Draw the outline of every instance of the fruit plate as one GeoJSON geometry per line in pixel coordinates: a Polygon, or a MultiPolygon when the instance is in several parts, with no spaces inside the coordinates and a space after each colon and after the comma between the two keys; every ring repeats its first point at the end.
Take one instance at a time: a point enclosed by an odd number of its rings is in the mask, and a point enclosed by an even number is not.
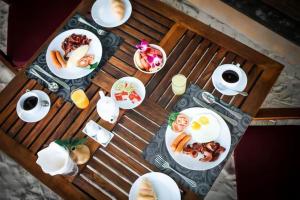
{"type": "Polygon", "coordinates": [[[145,97],[146,92],[144,84],[138,79],[133,77],[123,77],[115,82],[112,87],[111,90],[111,96],[115,101],[120,108],[125,109],[132,109],[140,105],[144,99],[145,97]],[[115,94],[118,93],[122,92],[120,91],[118,91],[117,88],[120,83],[130,84],[135,88],[135,92],[141,97],[140,101],[136,101],[132,102],[128,97],[127,100],[118,101],[116,98],[115,94]]]}
{"type": "Polygon", "coordinates": [[[180,113],[187,115],[190,121],[188,126],[184,132],[191,135],[191,140],[186,144],[191,144],[195,142],[206,142],[213,141],[217,142],[226,149],[219,157],[216,161],[210,162],[205,162],[198,160],[204,156],[200,154],[195,158],[182,152],[176,154],[171,148],[172,143],[179,134],[173,131],[169,125],[166,130],[165,139],[165,143],[168,151],[172,158],[179,164],[184,167],[188,169],[195,170],[207,170],[212,168],[216,166],[222,162],[226,157],[229,151],[231,144],[231,136],[229,128],[225,121],[217,114],[210,110],[205,108],[193,107],[194,108],[189,108],[182,111],[180,113]],[[206,116],[209,120],[209,125],[203,125],[200,130],[194,131],[192,129],[192,122],[198,119],[202,116],[206,116]],[[213,133],[213,136],[209,135],[210,132],[213,133]],[[198,135],[202,134],[202,136],[198,135]],[[217,132],[217,134],[214,133],[217,132]]]}
{"type": "Polygon", "coordinates": [[[65,68],[59,68],[55,67],[51,58],[50,53],[51,51],[55,50],[59,51],[63,56],[64,52],[61,46],[62,46],[63,41],[69,36],[73,34],[78,34],[85,35],[91,40],[87,54],[91,54],[94,55],[94,59],[93,63],[99,63],[101,59],[102,55],[102,46],[100,41],[96,35],[89,31],[82,29],[71,29],[61,33],[54,38],[49,45],[46,54],[46,62],[50,71],[57,76],[64,79],[77,79],[86,76],[91,73],[94,69],[89,69],[88,67],[84,68],[74,66],[70,66],[65,68]]]}
{"type": "Polygon", "coordinates": [[[110,3],[112,1],[104,0],[96,0],[92,7],[91,14],[94,21],[99,25],[103,27],[110,28],[116,27],[121,25],[127,21],[131,15],[132,11],[132,6],[129,0],[123,0],[123,1],[125,5],[125,12],[124,17],[120,20],[116,19],[112,14],[111,12],[110,3]]]}
{"type": "Polygon", "coordinates": [[[146,71],[142,69],[141,68],[137,63],[137,61],[140,51],[139,49],[136,51],[133,58],[135,66],[138,70],[144,73],[151,74],[157,73],[159,71],[163,68],[166,63],[167,57],[167,56],[163,48],[157,45],[153,44],[149,44],[149,46],[158,50],[162,53],[162,56],[163,62],[161,66],[158,70],[153,71],[149,72],[151,71],[146,71]]]}
{"type": "Polygon", "coordinates": [[[129,195],[129,200],[136,200],[138,194],[139,186],[144,178],[147,178],[152,184],[155,192],[157,196],[157,199],[166,200],[164,199],[180,200],[181,198],[180,192],[178,187],[175,181],[170,177],[165,174],[158,172],[150,172],[139,177],[133,184],[130,190],[129,195]]]}

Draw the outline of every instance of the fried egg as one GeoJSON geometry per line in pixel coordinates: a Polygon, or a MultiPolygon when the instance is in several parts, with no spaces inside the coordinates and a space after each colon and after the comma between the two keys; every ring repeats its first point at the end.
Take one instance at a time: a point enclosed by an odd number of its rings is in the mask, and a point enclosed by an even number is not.
{"type": "Polygon", "coordinates": [[[205,115],[198,116],[200,115],[194,117],[192,120],[192,122],[188,128],[188,132],[190,132],[194,141],[197,142],[203,143],[215,140],[217,139],[220,133],[220,126],[219,122],[216,117],[211,114],[205,114],[205,115]]]}

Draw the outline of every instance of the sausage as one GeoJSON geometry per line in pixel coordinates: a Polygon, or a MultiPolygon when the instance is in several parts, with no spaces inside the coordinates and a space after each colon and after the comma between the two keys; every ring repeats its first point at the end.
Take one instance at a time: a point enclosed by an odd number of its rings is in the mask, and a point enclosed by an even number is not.
{"type": "Polygon", "coordinates": [[[66,63],[62,56],[61,55],[59,51],[55,51],[57,60],[59,62],[62,67],[66,67],[66,63]]]}
{"type": "Polygon", "coordinates": [[[56,51],[52,51],[51,50],[50,55],[52,62],[56,68],[61,68],[61,65],[58,60],[56,56],[56,51]]]}
{"type": "Polygon", "coordinates": [[[174,152],[175,151],[177,147],[180,142],[186,135],[185,133],[181,133],[178,137],[177,135],[177,137],[172,143],[171,148],[174,152]]]}
{"type": "Polygon", "coordinates": [[[191,136],[190,135],[186,135],[180,142],[177,147],[175,151],[176,152],[180,152],[184,149],[183,148],[187,142],[191,139],[191,136]]]}

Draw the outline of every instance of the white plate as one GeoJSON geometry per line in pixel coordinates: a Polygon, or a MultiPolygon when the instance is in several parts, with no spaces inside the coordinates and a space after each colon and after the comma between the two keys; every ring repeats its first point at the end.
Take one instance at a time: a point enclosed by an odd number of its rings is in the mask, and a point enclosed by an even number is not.
{"type": "Polygon", "coordinates": [[[129,194],[129,200],[136,200],[136,199],[141,181],[145,178],[147,178],[152,184],[159,200],[180,200],[181,198],[180,192],[178,187],[176,183],[173,179],[166,175],[162,173],[156,172],[151,172],[139,177],[134,183],[131,188],[129,194]]]}
{"type": "Polygon", "coordinates": [[[144,84],[138,79],[133,77],[123,77],[115,82],[113,85],[111,89],[111,97],[113,98],[120,108],[125,109],[132,109],[140,105],[144,99],[145,97],[146,92],[144,84]],[[114,95],[117,91],[115,90],[116,86],[121,82],[125,82],[134,84],[136,91],[141,98],[141,101],[139,102],[132,103],[129,99],[127,100],[121,101],[117,101],[114,95]]]}
{"type": "Polygon", "coordinates": [[[232,88],[230,88],[234,90],[227,89],[224,85],[223,86],[221,81],[222,77],[222,74],[224,71],[223,67],[226,67],[226,63],[225,65],[222,65],[216,68],[214,72],[213,71],[212,80],[213,84],[216,89],[217,90],[221,93],[225,95],[233,96],[238,94],[238,92],[232,90],[242,91],[246,88],[247,82],[247,76],[245,72],[240,68],[241,75],[240,79],[238,83],[235,87],[232,88]]]}
{"type": "Polygon", "coordinates": [[[97,0],[93,5],[92,7],[91,14],[94,21],[101,26],[104,27],[110,28],[122,25],[124,23],[128,20],[132,12],[132,6],[129,0],[123,0],[123,1],[125,5],[125,14],[122,20],[119,20],[116,18],[114,16],[111,12],[112,12],[110,6],[110,0],[97,0]]]}
{"type": "MultiPolygon", "coordinates": [[[[176,153],[171,149],[171,145],[174,140],[179,134],[172,131],[171,127],[168,125],[165,136],[165,141],[167,149],[172,158],[179,164],[184,167],[188,169],[195,170],[205,170],[210,169],[216,166],[222,162],[226,157],[229,151],[231,143],[231,136],[230,131],[225,121],[217,114],[212,111],[205,108],[193,107],[195,108],[189,108],[180,112],[187,115],[191,119],[196,116],[207,115],[211,115],[210,119],[211,118],[215,118],[218,122],[212,122],[216,125],[218,124],[219,128],[215,129],[215,131],[219,131],[217,138],[213,140],[217,142],[222,146],[226,148],[225,152],[221,153],[219,157],[216,161],[210,162],[203,162],[198,160],[203,156],[200,152],[197,158],[192,157],[183,153],[176,153]]],[[[189,132],[191,124],[190,123],[185,132],[192,135],[199,133],[192,132],[194,133],[189,132]]],[[[187,144],[191,144],[197,142],[193,137],[187,144]]],[[[214,128],[209,128],[209,130],[214,130],[214,128]]],[[[195,138],[199,141],[199,137],[195,138]]]]}
{"type": "Polygon", "coordinates": [[[96,35],[89,31],[82,29],[72,29],[61,33],[52,40],[48,47],[46,54],[46,61],[49,68],[52,73],[61,78],[66,79],[76,79],[81,78],[91,73],[94,69],[84,68],[73,66],[65,68],[61,68],[59,69],[54,66],[50,56],[50,52],[53,50],[57,50],[60,51],[61,55],[64,55],[64,50],[60,47],[62,46],[62,42],[69,36],[74,33],[77,34],[86,35],[91,41],[89,47],[88,53],[86,54],[90,54],[94,55],[94,63],[99,62],[100,62],[102,55],[102,46],[100,41],[96,35]]]}
{"type": "Polygon", "coordinates": [[[27,114],[25,115],[22,111],[20,103],[20,98],[19,100],[16,108],[17,114],[21,120],[31,123],[39,121],[45,117],[48,113],[50,109],[51,105],[51,102],[49,97],[45,92],[38,90],[34,90],[30,91],[33,92],[40,97],[41,100],[48,101],[49,103],[49,105],[44,107],[41,107],[40,111],[31,114],[27,114]]]}

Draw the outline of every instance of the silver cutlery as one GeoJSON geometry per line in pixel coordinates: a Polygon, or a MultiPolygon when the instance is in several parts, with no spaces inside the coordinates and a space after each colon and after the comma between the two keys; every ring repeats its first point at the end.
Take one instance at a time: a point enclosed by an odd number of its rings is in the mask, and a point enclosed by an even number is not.
{"type": "Polygon", "coordinates": [[[161,155],[157,155],[155,159],[155,165],[159,168],[169,169],[176,173],[177,174],[183,179],[192,187],[197,187],[197,183],[194,181],[183,175],[172,168],[170,166],[168,162],[163,159],[161,155]]]}
{"type": "Polygon", "coordinates": [[[238,124],[239,123],[235,120],[231,118],[216,110],[210,106],[205,103],[202,102],[198,99],[194,97],[193,96],[193,100],[199,105],[203,107],[211,110],[218,114],[224,119],[228,122],[232,124],[233,126],[237,126],[238,124]]]}
{"type": "Polygon", "coordinates": [[[57,78],[53,76],[43,69],[38,65],[33,65],[33,68],[47,76],[49,78],[50,78],[59,84],[63,87],[68,90],[70,90],[70,86],[64,82],[57,78]]]}
{"type": "Polygon", "coordinates": [[[229,88],[226,87],[227,90],[230,90],[236,92],[241,95],[244,96],[248,96],[248,93],[246,92],[236,90],[229,88]]]}
{"type": "Polygon", "coordinates": [[[78,21],[82,23],[87,25],[96,30],[99,35],[104,35],[108,32],[101,29],[99,29],[94,26],[81,17],[78,17],[78,21]]]}
{"type": "Polygon", "coordinates": [[[47,84],[47,88],[52,92],[57,92],[59,88],[58,84],[55,82],[50,82],[50,83],[46,80],[39,74],[33,69],[30,69],[28,72],[33,75],[37,77],[43,81],[47,84]]]}
{"type": "Polygon", "coordinates": [[[202,95],[202,97],[207,103],[212,104],[216,104],[222,107],[222,108],[226,110],[238,119],[242,119],[242,115],[239,113],[230,109],[218,102],[217,102],[215,98],[211,93],[207,92],[203,92],[202,95]]]}

